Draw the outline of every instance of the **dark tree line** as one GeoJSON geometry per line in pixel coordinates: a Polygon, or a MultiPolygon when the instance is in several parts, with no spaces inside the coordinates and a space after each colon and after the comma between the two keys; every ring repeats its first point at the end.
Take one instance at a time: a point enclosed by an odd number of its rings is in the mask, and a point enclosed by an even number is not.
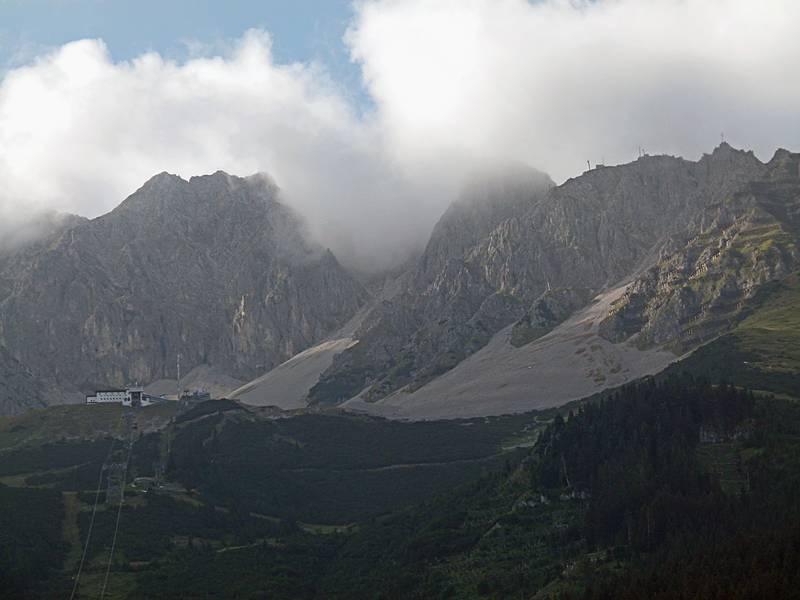
{"type": "Polygon", "coordinates": [[[661,382],[647,381],[627,386],[604,402],[585,405],[567,420],[556,419],[539,441],[531,474],[533,485],[545,488],[572,487],[589,494],[583,534],[591,549],[606,549],[628,564],[623,574],[601,573],[587,582],[585,597],[620,598],[791,598],[800,596],[800,406],[771,399],[756,399],[750,392],[727,385],[712,385],[684,377],[673,377],[661,382]],[[699,459],[701,441],[738,462],[739,489],[723,491],[718,474],[699,459]]]}

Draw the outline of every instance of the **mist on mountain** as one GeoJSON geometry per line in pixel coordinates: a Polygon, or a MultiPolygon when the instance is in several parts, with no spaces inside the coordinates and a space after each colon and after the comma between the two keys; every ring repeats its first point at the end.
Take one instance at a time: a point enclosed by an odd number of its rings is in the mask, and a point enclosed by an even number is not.
{"type": "Polygon", "coordinates": [[[266,171],[280,184],[282,200],[302,214],[315,241],[330,249],[348,266],[372,272],[403,263],[424,245],[436,220],[477,168],[516,161],[547,172],[559,183],[599,163],[623,164],[642,154],[673,154],[695,160],[723,136],[736,146],[751,148],[765,161],[777,145],[795,146],[800,140],[800,124],[795,115],[800,96],[797,79],[787,75],[800,56],[800,42],[793,25],[800,20],[800,6],[788,0],[774,0],[769,11],[744,0],[701,1],[629,0],[595,2],[456,0],[439,2],[382,0],[358,3],[343,43],[361,72],[364,106],[359,106],[324,67],[314,62],[285,64],[275,58],[269,32],[253,29],[229,45],[179,61],[152,51],[120,62],[102,39],[84,39],[48,49],[29,62],[8,70],[0,82],[0,235],[7,243],[20,224],[44,209],[95,217],[108,211],[155,173],[165,171],[187,177],[222,170],[240,177],[266,171]]]}

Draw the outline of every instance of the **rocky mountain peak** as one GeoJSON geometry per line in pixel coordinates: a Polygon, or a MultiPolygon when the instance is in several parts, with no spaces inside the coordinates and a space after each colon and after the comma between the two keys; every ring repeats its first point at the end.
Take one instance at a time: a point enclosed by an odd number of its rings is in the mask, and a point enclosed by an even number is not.
{"type": "Polygon", "coordinates": [[[784,149],[778,149],[767,165],[767,177],[772,180],[795,180],[800,178],[800,153],[794,153],[784,149]]]}
{"type": "Polygon", "coordinates": [[[172,174],[164,171],[153,176],[142,185],[136,193],[145,192],[149,194],[153,194],[169,192],[181,186],[188,184],[188,182],[176,174],[172,174]]]}
{"type": "Polygon", "coordinates": [[[745,150],[734,147],[727,142],[723,141],[713,149],[711,153],[704,153],[698,162],[700,164],[711,164],[720,166],[727,165],[731,167],[738,165],[749,164],[753,165],[758,164],[763,164],[755,155],[752,150],[745,150]]]}
{"type": "Polygon", "coordinates": [[[729,184],[738,186],[745,182],[760,178],[764,175],[765,166],[751,150],[741,150],[732,146],[726,142],[722,142],[711,154],[704,154],[697,163],[701,172],[712,179],[712,185],[725,187],[726,193],[730,193],[729,184]]]}
{"type": "Polygon", "coordinates": [[[131,211],[145,213],[159,213],[163,218],[184,211],[200,211],[236,209],[251,204],[272,204],[276,199],[277,187],[265,173],[245,178],[231,175],[221,170],[211,174],[191,177],[188,181],[177,175],[162,172],[152,177],[141,187],[118,206],[111,214],[123,214],[131,211]]]}
{"type": "Polygon", "coordinates": [[[156,174],[146,181],[144,183],[141,187],[146,187],[163,183],[167,182],[171,182],[188,183],[183,178],[176,174],[167,171],[163,171],[156,174]]]}
{"type": "Polygon", "coordinates": [[[719,158],[729,157],[738,153],[745,154],[753,154],[752,151],[744,151],[740,149],[737,149],[732,146],[726,141],[722,141],[719,145],[712,150],[711,154],[704,154],[704,156],[709,156],[719,158]]]}
{"type": "Polygon", "coordinates": [[[511,205],[530,200],[533,193],[541,189],[548,189],[556,185],[547,174],[526,165],[513,163],[475,173],[465,183],[461,192],[451,206],[452,210],[458,207],[470,207],[489,213],[501,207],[511,205]]]}
{"type": "MultiPolygon", "coordinates": [[[[101,229],[120,246],[133,243],[156,249],[174,248],[173,253],[197,243],[237,247],[249,240],[259,240],[264,248],[271,248],[271,256],[278,254],[293,261],[304,260],[310,254],[317,256],[323,251],[307,240],[302,219],[290,208],[279,201],[277,188],[269,177],[264,175],[242,178],[219,171],[213,174],[193,177],[187,181],[175,175],[162,173],[152,178],[111,212],[95,220],[93,230],[101,229]]],[[[223,256],[230,253],[225,250],[223,256]]]]}
{"type": "Polygon", "coordinates": [[[315,343],[350,319],[368,297],[362,286],[326,250],[307,240],[302,219],[276,198],[277,188],[267,176],[240,178],[220,172],[187,180],[167,173],[157,174],[107,215],[77,224],[67,235],[51,238],[51,242],[0,263],[0,345],[10,349],[9,370],[17,360],[39,378],[62,390],[83,391],[103,386],[175,377],[175,357],[180,353],[185,371],[204,364],[237,379],[249,379],[315,343]]]}
{"type": "Polygon", "coordinates": [[[435,226],[428,244],[419,262],[414,285],[418,286],[425,282],[430,283],[449,260],[465,258],[467,253],[492,231],[505,221],[523,214],[535,204],[543,199],[547,191],[555,185],[548,175],[532,168],[519,165],[507,165],[499,169],[475,175],[464,187],[461,193],[445,212],[435,226]]]}

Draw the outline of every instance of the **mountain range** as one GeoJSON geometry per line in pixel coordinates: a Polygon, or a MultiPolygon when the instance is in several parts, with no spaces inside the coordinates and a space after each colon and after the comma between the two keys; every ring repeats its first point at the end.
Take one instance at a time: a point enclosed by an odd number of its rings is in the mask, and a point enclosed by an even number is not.
{"type": "MultiPolygon", "coordinates": [[[[168,390],[177,385],[179,356],[182,384],[216,385],[219,393],[248,403],[293,409],[335,406],[387,416],[415,419],[465,417],[516,412],[562,404],[664,369],[678,359],[728,335],[759,310],[773,286],[788,281],[798,269],[800,229],[800,155],[779,149],[768,163],[724,143],[698,161],[646,155],[627,165],[596,167],[560,185],[533,169],[516,166],[473,180],[439,220],[419,258],[393,272],[363,276],[340,264],[331,252],[309,240],[301,218],[281,200],[279,187],[265,174],[240,179],[221,172],[188,180],[162,172],[109,213],[92,220],[73,217],[60,220],[42,239],[0,251],[0,412],[12,413],[47,404],[74,401],[91,389],[137,382],[168,390]]],[[[797,374],[800,365],[788,360],[785,370],[797,374]]]]}

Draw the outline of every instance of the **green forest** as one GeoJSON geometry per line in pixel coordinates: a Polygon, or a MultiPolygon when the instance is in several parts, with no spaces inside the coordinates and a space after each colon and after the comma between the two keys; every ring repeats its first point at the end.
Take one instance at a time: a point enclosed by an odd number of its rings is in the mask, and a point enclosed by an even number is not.
{"type": "Polygon", "coordinates": [[[465,421],[402,423],[364,417],[320,414],[268,420],[228,400],[200,405],[178,416],[163,430],[139,435],[130,453],[129,476],[114,556],[109,553],[117,516],[116,504],[101,502],[92,523],[91,514],[99,470],[110,447],[112,460],[122,460],[126,446],[110,438],[76,440],[5,450],[0,491],[0,584],[4,597],[68,597],[90,527],[92,531],[76,598],[97,597],[109,568],[107,597],[114,598],[593,598],[790,598],[800,587],[800,407],[796,403],[725,384],[712,385],[688,375],[645,379],[600,397],[556,411],[465,421]],[[170,487],[149,492],[130,484],[136,477],[153,477],[159,469],[170,487]]]}
{"type": "Polygon", "coordinates": [[[793,403],[761,397],[727,385],[714,386],[675,376],[660,383],[650,380],[628,386],[599,403],[587,403],[565,417],[557,416],[519,466],[503,471],[471,487],[366,528],[346,543],[328,571],[321,597],[438,598],[760,598],[795,597],[800,586],[800,407],[793,403]]]}

